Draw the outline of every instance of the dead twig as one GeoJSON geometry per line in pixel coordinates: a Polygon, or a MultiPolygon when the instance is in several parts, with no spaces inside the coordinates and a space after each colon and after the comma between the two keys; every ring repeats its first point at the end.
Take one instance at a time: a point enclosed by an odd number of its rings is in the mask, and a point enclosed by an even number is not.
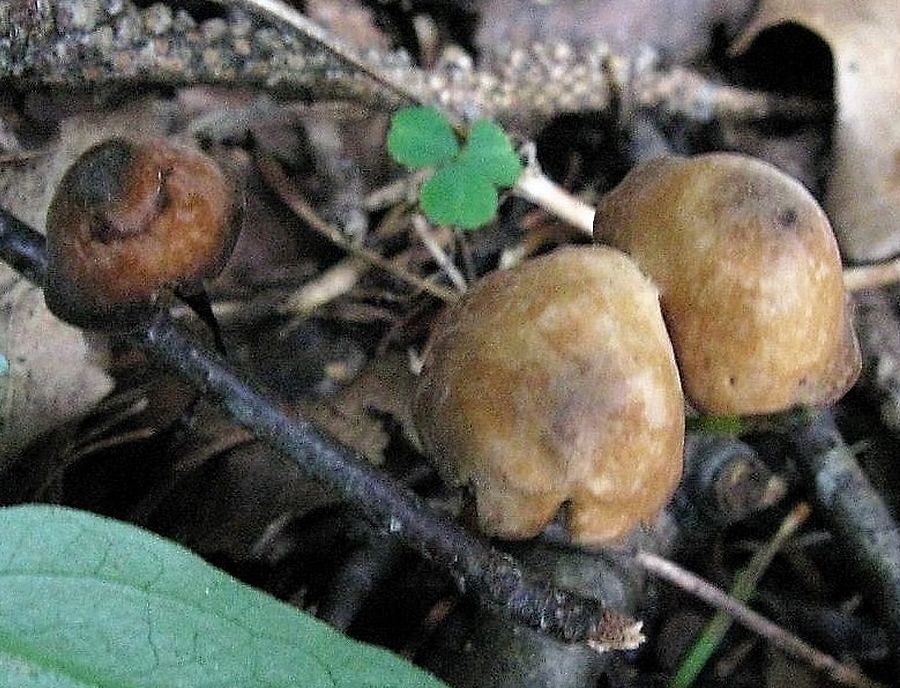
{"type": "Polygon", "coordinates": [[[462,274],[431,233],[431,229],[426,219],[419,214],[415,214],[410,221],[414,231],[435,261],[460,293],[466,293],[468,284],[462,274]]]}
{"type": "MultiPolygon", "coordinates": [[[[593,600],[553,586],[548,581],[528,575],[514,559],[492,548],[430,509],[420,497],[397,481],[379,471],[354,452],[326,436],[306,420],[287,413],[235,373],[226,363],[182,335],[167,313],[160,313],[142,332],[132,335],[132,341],[167,369],[218,400],[231,417],[263,441],[296,462],[305,473],[322,482],[362,511],[376,524],[450,572],[460,589],[476,592],[485,603],[495,607],[510,620],[535,628],[568,642],[586,642],[597,649],[623,649],[636,647],[643,639],[640,623],[593,600]]],[[[47,263],[43,236],[0,208],[0,257],[38,284],[43,284],[47,263]]]]}
{"type": "Polygon", "coordinates": [[[883,287],[900,282],[900,257],[895,259],[871,265],[846,268],[844,272],[844,284],[846,289],[850,291],[858,291],[883,287]]]}
{"type": "Polygon", "coordinates": [[[283,314],[304,318],[322,306],[351,291],[370,267],[370,263],[356,256],[346,258],[325,270],[320,275],[306,283],[299,289],[287,297],[279,306],[278,311],[283,314]]]}
{"type": "Polygon", "coordinates": [[[882,684],[870,679],[854,668],[841,663],[832,657],[823,653],[796,636],[731,597],[724,591],[667,559],[646,551],[639,551],[633,560],[647,571],[664,579],[708,604],[722,611],[753,632],[758,634],[783,651],[802,660],[814,668],[827,674],[831,679],[855,688],[887,688],[882,684]]]}

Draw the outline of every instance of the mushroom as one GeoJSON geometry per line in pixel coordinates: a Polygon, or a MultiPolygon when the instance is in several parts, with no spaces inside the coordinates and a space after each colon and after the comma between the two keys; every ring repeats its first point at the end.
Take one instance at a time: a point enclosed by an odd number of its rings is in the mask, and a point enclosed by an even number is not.
{"type": "Polygon", "coordinates": [[[725,415],[747,415],[777,412],[799,405],[824,405],[839,399],[857,379],[862,361],[852,321],[852,310],[844,290],[841,260],[830,223],[816,201],[800,183],[765,162],[737,154],[717,153],[688,158],[664,157],[641,164],[599,202],[594,222],[594,238],[627,252],[660,289],[662,309],[674,347],[687,398],[701,411],[725,415]]]}
{"type": "Polygon", "coordinates": [[[514,539],[536,536],[566,504],[567,527],[574,543],[591,545],[617,540],[655,515],[668,500],[680,477],[684,434],[683,399],[673,353],[659,309],[657,290],[624,254],[600,247],[570,247],[487,276],[439,318],[426,347],[423,370],[414,399],[414,417],[424,446],[447,483],[472,485],[479,526],[488,535],[514,539]]]}
{"type": "Polygon", "coordinates": [[[102,142],[83,153],[62,178],[49,208],[46,225],[48,258],[48,274],[44,292],[48,307],[58,318],[79,326],[110,331],[127,330],[146,318],[162,288],[178,289],[186,295],[202,289],[202,279],[217,275],[230,254],[238,234],[238,199],[233,186],[212,159],[191,148],[164,140],[135,141],[118,138],[102,142]]]}

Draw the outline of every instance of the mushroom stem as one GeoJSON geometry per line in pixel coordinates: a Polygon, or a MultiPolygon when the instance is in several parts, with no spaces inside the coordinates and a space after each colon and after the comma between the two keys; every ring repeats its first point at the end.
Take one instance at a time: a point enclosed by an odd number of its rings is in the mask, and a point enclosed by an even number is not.
{"type": "MultiPolygon", "coordinates": [[[[631,649],[642,643],[641,623],[605,607],[597,601],[563,590],[525,572],[514,559],[492,548],[433,511],[418,495],[373,467],[353,451],[326,436],[305,419],[287,413],[235,373],[223,360],[210,354],[180,333],[167,313],[161,313],[142,331],[130,335],[131,340],[171,371],[217,398],[231,417],[263,441],[294,460],[304,472],[335,490],[380,526],[429,559],[448,570],[461,590],[472,588],[484,602],[497,607],[508,619],[540,630],[567,642],[586,642],[599,649],[631,649]]],[[[46,274],[45,237],[0,208],[0,257],[34,282],[42,283],[46,274]]]]}
{"type": "Polygon", "coordinates": [[[216,350],[226,359],[228,355],[221,328],[213,311],[209,295],[204,287],[193,293],[175,289],[175,295],[189,307],[210,330],[216,350]]]}

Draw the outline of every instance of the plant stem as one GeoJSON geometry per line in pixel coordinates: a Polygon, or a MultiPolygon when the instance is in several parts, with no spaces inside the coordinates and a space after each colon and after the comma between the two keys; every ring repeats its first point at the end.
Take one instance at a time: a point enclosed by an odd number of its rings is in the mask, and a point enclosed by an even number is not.
{"type": "MultiPolygon", "coordinates": [[[[130,339],[167,369],[216,398],[233,418],[258,438],[292,459],[310,476],[326,484],[366,514],[376,524],[451,573],[460,590],[471,589],[510,620],[541,630],[568,643],[585,641],[597,649],[626,649],[636,647],[643,639],[640,622],[604,607],[599,601],[556,588],[547,581],[528,575],[514,559],[492,548],[429,508],[414,492],[370,465],[358,454],[323,434],[309,422],[286,411],[242,379],[222,360],[183,336],[167,313],[159,313],[144,331],[133,334],[130,339]]],[[[35,282],[42,285],[47,267],[43,236],[0,208],[0,257],[35,282]]]]}
{"type": "Polygon", "coordinates": [[[590,237],[593,233],[594,208],[583,202],[547,177],[540,168],[535,160],[531,160],[523,173],[512,190],[517,195],[535,204],[556,215],[590,237]]]}

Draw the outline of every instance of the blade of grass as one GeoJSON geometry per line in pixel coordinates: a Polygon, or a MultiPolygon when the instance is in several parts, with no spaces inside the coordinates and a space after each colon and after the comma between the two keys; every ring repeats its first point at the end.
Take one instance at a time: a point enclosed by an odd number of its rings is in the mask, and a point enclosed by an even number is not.
{"type": "MultiPolygon", "coordinates": [[[[778,530],[767,543],[754,554],[747,566],[740,570],[729,593],[732,597],[741,602],[747,602],[754,594],[759,581],[762,577],[776,554],[793,535],[808,517],[810,513],[810,506],[805,503],[800,503],[787,515],[778,530]]],[[[718,647],[733,622],[732,618],[720,610],[710,620],[681,663],[677,672],[669,683],[669,688],[690,688],[718,647]]]]}

